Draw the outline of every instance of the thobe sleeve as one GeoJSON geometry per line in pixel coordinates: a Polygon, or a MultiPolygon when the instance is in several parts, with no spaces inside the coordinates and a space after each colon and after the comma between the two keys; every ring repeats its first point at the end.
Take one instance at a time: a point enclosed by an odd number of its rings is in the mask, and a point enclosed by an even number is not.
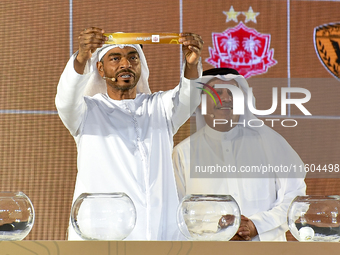
{"type": "MultiPolygon", "coordinates": [[[[183,70],[180,82],[178,86],[171,90],[162,93],[161,97],[164,105],[167,117],[171,122],[173,134],[175,134],[182,125],[189,119],[192,114],[196,109],[200,103],[201,90],[196,87],[201,87],[203,86],[197,82],[201,79],[189,80],[184,77],[184,68],[183,70]]],[[[201,77],[202,71],[202,64],[200,59],[198,66],[199,77],[201,77]]]]}
{"type": "Polygon", "coordinates": [[[288,209],[292,200],[297,196],[302,196],[306,194],[306,186],[303,178],[280,178],[276,180],[277,198],[273,207],[273,208],[267,211],[263,211],[255,214],[249,217],[253,222],[257,228],[258,234],[260,241],[268,241],[273,240],[285,235],[285,233],[288,229],[287,220],[287,215],[288,209]]]}
{"type": "MultiPolygon", "coordinates": [[[[285,234],[288,229],[287,220],[287,213],[292,200],[297,196],[302,196],[306,194],[306,185],[304,180],[305,174],[296,172],[280,172],[276,174],[275,183],[276,195],[276,199],[272,201],[272,205],[269,209],[261,211],[249,217],[252,220],[256,227],[259,235],[257,237],[262,241],[279,240],[286,241],[285,234]]],[[[264,127],[262,135],[262,140],[266,153],[266,161],[271,165],[282,165],[286,166],[293,165],[304,165],[303,162],[299,156],[295,151],[283,137],[268,127],[264,127]]]]}
{"type": "Polygon", "coordinates": [[[59,83],[57,89],[57,94],[55,100],[57,110],[60,117],[63,123],[73,136],[76,136],[78,133],[83,119],[86,111],[86,104],[83,96],[86,85],[89,78],[89,74],[84,74],[82,75],[77,73],[74,68],[74,61],[76,57],[77,53],[71,57],[66,66],[60,78],[59,83]]]}
{"type": "Polygon", "coordinates": [[[183,154],[183,152],[180,146],[179,145],[174,148],[172,156],[173,160],[173,163],[175,178],[177,189],[179,201],[186,195],[186,190],[185,171],[185,160],[186,160],[183,154]]]}

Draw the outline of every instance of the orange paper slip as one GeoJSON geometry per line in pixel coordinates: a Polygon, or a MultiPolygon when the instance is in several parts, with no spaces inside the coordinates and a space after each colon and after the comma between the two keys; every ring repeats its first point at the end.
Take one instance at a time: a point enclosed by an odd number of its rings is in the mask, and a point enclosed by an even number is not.
{"type": "Polygon", "coordinates": [[[105,36],[109,38],[105,43],[108,44],[180,44],[179,39],[179,34],[177,33],[104,33],[104,37],[105,36]]]}

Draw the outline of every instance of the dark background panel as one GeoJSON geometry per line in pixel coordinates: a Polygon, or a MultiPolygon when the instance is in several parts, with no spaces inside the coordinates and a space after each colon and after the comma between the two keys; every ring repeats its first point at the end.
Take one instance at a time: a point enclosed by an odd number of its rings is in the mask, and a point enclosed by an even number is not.
{"type": "Polygon", "coordinates": [[[76,146],[68,131],[62,125],[58,115],[36,115],[2,114],[0,120],[0,191],[22,191],[30,198],[34,206],[36,215],[35,222],[32,231],[26,238],[30,240],[64,240],[72,201],[77,169],[76,162],[76,146]]]}
{"type": "MultiPolygon", "coordinates": [[[[319,60],[315,51],[313,40],[313,34],[316,27],[331,23],[339,23],[340,21],[339,13],[340,3],[339,1],[291,1],[291,10],[290,14],[291,20],[291,77],[326,78],[332,78],[331,74],[326,70],[319,60]]],[[[333,93],[339,93],[338,88],[333,93]]]]}
{"type": "Polygon", "coordinates": [[[60,74],[64,67],[69,55],[69,8],[68,1],[38,1],[34,0],[20,1],[10,1],[6,0],[0,2],[0,20],[2,34],[0,38],[1,51],[0,56],[1,60],[0,65],[0,109],[52,110],[55,110],[54,101],[55,93],[60,74]]]}

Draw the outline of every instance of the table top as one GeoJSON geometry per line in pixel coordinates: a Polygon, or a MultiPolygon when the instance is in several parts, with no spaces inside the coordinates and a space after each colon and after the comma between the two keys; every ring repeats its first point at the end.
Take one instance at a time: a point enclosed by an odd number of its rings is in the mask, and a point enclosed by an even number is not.
{"type": "Polygon", "coordinates": [[[143,255],[203,255],[212,254],[216,255],[229,254],[259,254],[263,255],[300,254],[306,254],[310,255],[317,254],[339,254],[340,243],[312,242],[226,242],[204,241],[109,241],[0,241],[0,255],[31,255],[35,254],[42,255],[118,255],[130,255],[134,254],[143,255]]]}

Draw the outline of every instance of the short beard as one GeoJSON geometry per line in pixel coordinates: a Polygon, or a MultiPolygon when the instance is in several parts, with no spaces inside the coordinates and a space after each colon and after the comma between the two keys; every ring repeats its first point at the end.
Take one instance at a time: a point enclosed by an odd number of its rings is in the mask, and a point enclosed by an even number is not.
{"type": "Polygon", "coordinates": [[[124,86],[113,84],[107,83],[112,89],[113,90],[120,91],[124,91],[122,92],[127,91],[132,89],[138,84],[136,83],[132,84],[128,86],[124,86]]]}
{"type": "MultiPolygon", "coordinates": [[[[139,79],[135,83],[128,86],[124,86],[115,84],[111,84],[110,82],[106,82],[106,84],[110,86],[113,90],[119,91],[123,91],[124,92],[134,88],[137,84],[139,79]]],[[[107,75],[104,69],[104,76],[107,77],[107,75]]],[[[136,77],[135,78],[136,80],[136,77]]]]}

